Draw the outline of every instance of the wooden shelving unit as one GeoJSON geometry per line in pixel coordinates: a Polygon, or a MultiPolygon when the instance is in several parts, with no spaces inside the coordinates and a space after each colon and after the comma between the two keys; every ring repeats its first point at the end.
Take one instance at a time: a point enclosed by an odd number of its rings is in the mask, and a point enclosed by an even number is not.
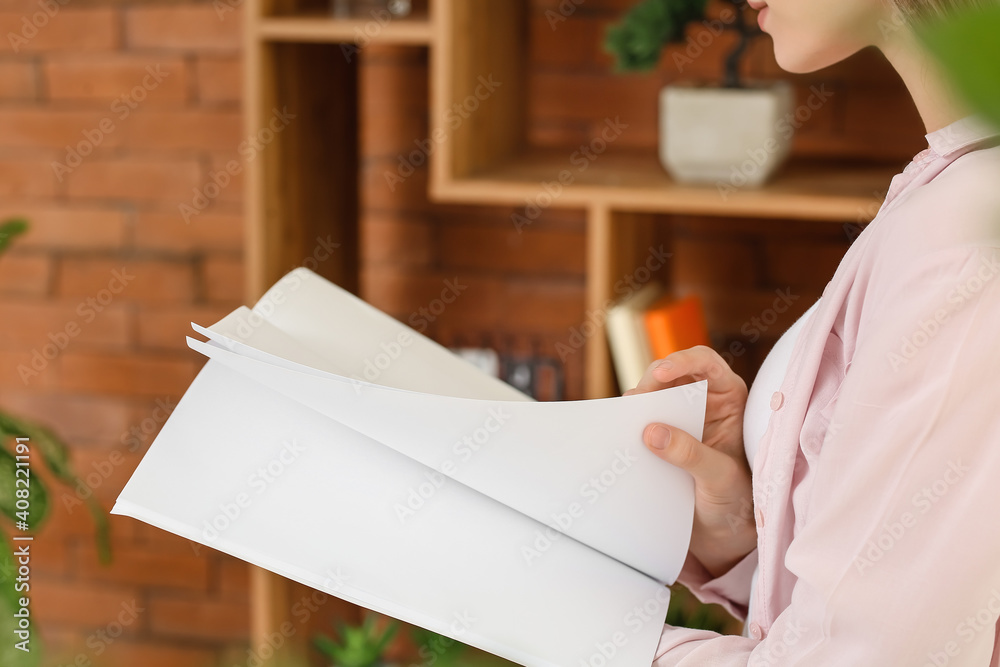
{"type": "MultiPolygon", "coordinates": [[[[273,139],[275,144],[249,165],[246,189],[247,241],[247,297],[250,302],[306,255],[316,234],[332,232],[347,242],[339,262],[326,264],[327,277],[354,291],[358,283],[356,242],[357,218],[356,59],[345,58],[341,46],[361,39],[384,43],[423,46],[430,50],[430,128],[447,134],[430,161],[429,197],[438,202],[519,206],[543,192],[542,183],[557,181],[561,170],[572,169],[570,151],[532,150],[524,140],[526,93],[516,85],[525,67],[526,1],[429,0],[411,16],[374,28],[368,19],[334,20],[320,7],[302,4],[310,0],[247,0],[245,11],[245,122],[248,135],[264,126],[273,109],[286,105],[301,110],[296,122],[273,139]],[[456,128],[433,125],[457,104],[474,96],[483,76],[507,83],[456,128]]],[[[662,170],[652,146],[648,152],[610,149],[583,172],[573,170],[573,179],[548,205],[583,210],[587,217],[587,309],[598,309],[613,296],[613,283],[640,263],[656,226],[656,215],[665,213],[855,223],[871,214],[872,195],[886,186],[895,168],[843,163],[797,161],[788,164],[771,184],[760,190],[735,192],[723,197],[715,188],[678,185],[662,170]]],[[[262,570],[254,570],[252,642],[256,645],[286,621],[294,584],[262,570]]],[[[586,342],[586,386],[588,397],[616,394],[606,341],[600,333],[586,342]]],[[[285,653],[302,654],[303,642],[290,641],[285,653]]]]}

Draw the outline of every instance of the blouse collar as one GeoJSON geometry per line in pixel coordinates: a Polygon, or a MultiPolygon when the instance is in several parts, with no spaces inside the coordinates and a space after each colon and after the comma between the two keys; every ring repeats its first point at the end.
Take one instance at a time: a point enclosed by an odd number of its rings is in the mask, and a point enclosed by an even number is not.
{"type": "Polygon", "coordinates": [[[925,135],[930,149],[939,156],[946,157],[958,151],[1000,135],[1000,129],[986,121],[979,114],[972,114],[965,117],[933,132],[925,135]]]}

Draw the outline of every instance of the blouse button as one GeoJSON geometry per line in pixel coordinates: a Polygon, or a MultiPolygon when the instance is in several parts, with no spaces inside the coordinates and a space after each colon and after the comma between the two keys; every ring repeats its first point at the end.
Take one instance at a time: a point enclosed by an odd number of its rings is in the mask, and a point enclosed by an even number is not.
{"type": "Polygon", "coordinates": [[[760,625],[753,621],[750,626],[750,635],[753,639],[757,640],[761,640],[763,636],[763,633],[760,625]]]}
{"type": "Polygon", "coordinates": [[[758,528],[764,528],[764,514],[762,509],[758,508],[756,511],[756,520],[758,528]]]}
{"type": "Polygon", "coordinates": [[[783,404],[784,398],[783,393],[777,390],[772,396],[770,400],[770,408],[775,411],[781,408],[783,404]]]}

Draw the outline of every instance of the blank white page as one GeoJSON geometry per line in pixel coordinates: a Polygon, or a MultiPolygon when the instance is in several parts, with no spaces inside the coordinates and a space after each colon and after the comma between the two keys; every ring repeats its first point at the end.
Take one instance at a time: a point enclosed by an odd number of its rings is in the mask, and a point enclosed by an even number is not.
{"type": "Polygon", "coordinates": [[[565,536],[558,536],[529,564],[515,545],[534,542],[546,527],[452,480],[437,476],[421,464],[237,373],[219,362],[209,361],[189,388],[120,495],[112,513],[128,515],[331,594],[478,647],[530,667],[576,667],[581,664],[633,667],[650,663],[660,634],[667,601],[666,590],[657,582],[565,536]],[[393,509],[413,492],[424,500],[421,508],[403,521],[393,509]]]}

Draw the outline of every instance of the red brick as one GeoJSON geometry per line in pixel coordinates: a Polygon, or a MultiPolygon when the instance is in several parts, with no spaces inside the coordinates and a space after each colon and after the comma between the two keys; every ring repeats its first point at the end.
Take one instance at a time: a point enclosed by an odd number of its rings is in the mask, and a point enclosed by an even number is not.
{"type": "Polygon", "coordinates": [[[519,233],[507,219],[499,224],[458,224],[442,225],[440,260],[444,265],[466,271],[522,272],[527,274],[546,275],[555,274],[582,278],[585,271],[585,238],[582,233],[574,231],[545,229],[533,227],[519,233]]]}
{"type": "Polygon", "coordinates": [[[133,473],[141,458],[141,453],[132,452],[118,441],[108,446],[84,449],[75,447],[72,452],[73,465],[77,475],[84,485],[86,492],[82,489],[72,490],[67,488],[66,493],[80,492],[80,498],[92,493],[102,506],[111,506],[133,473]]]}
{"type": "Polygon", "coordinates": [[[237,601],[190,598],[170,597],[153,593],[149,598],[150,627],[153,632],[160,636],[212,640],[244,640],[249,638],[249,604],[237,601]]]}
{"type": "Polygon", "coordinates": [[[0,12],[0,34],[14,33],[18,37],[13,45],[8,37],[2,40],[2,52],[26,53],[54,51],[80,52],[112,50],[118,48],[117,12],[110,8],[97,8],[80,10],[63,8],[44,23],[44,15],[36,3],[32,3],[24,12],[0,12]],[[40,26],[35,34],[25,41],[20,39],[31,33],[25,29],[25,19],[40,26]]]}
{"type": "Polygon", "coordinates": [[[175,57],[168,58],[152,55],[139,56],[130,55],[105,55],[86,57],[51,58],[42,67],[47,81],[49,98],[56,101],[92,101],[111,111],[116,122],[122,122],[134,113],[139,114],[149,106],[165,103],[181,103],[186,100],[188,87],[186,68],[182,59],[175,57]]]}
{"type": "Polygon", "coordinates": [[[178,350],[187,349],[186,336],[198,337],[191,327],[191,321],[204,326],[210,326],[230,313],[232,308],[228,306],[167,306],[142,308],[137,315],[139,347],[146,349],[165,349],[178,350]]]}
{"type": "MultiPolygon", "coordinates": [[[[224,205],[234,205],[241,208],[243,200],[243,183],[246,172],[246,160],[235,152],[237,144],[229,144],[227,152],[223,153],[213,153],[210,157],[210,169],[202,175],[202,188],[213,182],[221,185],[219,192],[213,201],[213,206],[224,205]]],[[[275,150],[274,144],[269,144],[270,148],[264,150],[275,150]]]]}
{"type": "Polygon", "coordinates": [[[223,256],[209,256],[204,262],[203,273],[204,295],[207,300],[228,303],[239,304],[243,302],[245,280],[243,263],[242,259],[223,256]]]}
{"type": "Polygon", "coordinates": [[[413,266],[429,266],[435,257],[434,239],[434,224],[424,216],[395,216],[388,212],[368,214],[362,219],[360,237],[360,251],[363,262],[372,264],[385,263],[413,266]]]}
{"type": "Polygon", "coordinates": [[[0,100],[24,101],[33,100],[37,97],[37,77],[34,63],[28,62],[0,62],[0,100]]]}
{"type": "MultiPolygon", "coordinates": [[[[115,118],[109,111],[92,111],[58,110],[43,108],[0,108],[0,147],[25,148],[51,148],[58,149],[57,154],[52,157],[62,163],[66,162],[67,146],[75,147],[82,143],[91,146],[84,135],[85,131],[98,131],[102,120],[115,118]]],[[[121,144],[122,132],[112,132],[102,135],[99,149],[113,148],[121,144]]]]}
{"type": "Polygon", "coordinates": [[[203,56],[198,58],[195,65],[195,75],[197,83],[198,99],[205,103],[240,103],[242,99],[242,72],[240,59],[236,57],[219,57],[203,56]]]}
{"type": "MultiPolygon", "coordinates": [[[[134,600],[142,608],[139,590],[135,587],[113,587],[103,584],[84,582],[73,582],[41,576],[32,578],[31,601],[38,620],[44,623],[67,624],[83,629],[95,629],[105,627],[112,622],[118,622],[120,616],[134,600]]],[[[137,633],[146,623],[147,609],[139,614],[125,629],[127,634],[137,633]]]]}
{"type": "Polygon", "coordinates": [[[702,239],[697,238],[676,238],[673,243],[672,272],[674,281],[685,284],[736,285],[756,284],[757,272],[756,251],[754,245],[742,240],[702,239]]]}
{"type": "Polygon", "coordinates": [[[57,294],[68,297],[92,298],[106,301],[110,298],[115,302],[133,301],[154,302],[190,302],[194,296],[193,265],[189,263],[160,260],[126,260],[66,257],[62,260],[56,287],[57,294]]]}
{"type": "Polygon", "coordinates": [[[38,254],[7,253],[0,262],[0,294],[5,295],[34,296],[45,296],[48,292],[51,273],[51,262],[49,256],[38,254]]]}
{"type": "Polygon", "coordinates": [[[87,392],[97,394],[113,394],[130,396],[141,395],[152,397],[179,396],[184,393],[205,359],[193,352],[189,355],[165,357],[148,355],[132,356],[68,351],[60,357],[57,371],[59,386],[66,391],[87,392]]]}
{"type": "Polygon", "coordinates": [[[204,151],[215,150],[233,152],[233,156],[227,159],[236,159],[235,152],[241,140],[242,128],[242,117],[238,111],[227,111],[205,110],[189,111],[179,110],[170,112],[143,110],[129,121],[128,134],[128,145],[137,148],[155,150],[173,150],[204,151]]]}
{"type": "Polygon", "coordinates": [[[183,203],[188,203],[194,198],[194,188],[199,185],[199,166],[197,160],[191,159],[146,158],[142,159],[93,159],[85,161],[67,177],[68,185],[67,192],[71,197],[88,198],[110,198],[124,200],[161,200],[177,206],[183,203]]]}
{"type": "Polygon", "coordinates": [[[77,447],[82,443],[101,443],[107,446],[122,445],[122,438],[132,423],[132,409],[125,400],[114,398],[52,394],[38,394],[5,392],[3,406],[23,418],[48,424],[57,435],[77,447]]]}
{"type": "Polygon", "coordinates": [[[130,48],[169,49],[178,49],[202,52],[211,51],[235,51],[240,48],[241,20],[238,12],[223,14],[221,18],[214,6],[205,4],[193,6],[155,7],[139,7],[126,9],[126,40],[130,48]]]}
{"type": "MultiPolygon", "coordinates": [[[[123,639],[112,643],[100,657],[100,666],[105,667],[174,667],[216,667],[219,663],[215,651],[207,648],[191,647],[156,641],[132,641],[123,639]]],[[[72,664],[70,660],[64,660],[66,665],[72,664]]]]}
{"type": "Polygon", "coordinates": [[[114,553],[114,561],[111,568],[101,564],[92,545],[83,545],[75,550],[77,574],[82,579],[140,586],[144,588],[167,588],[197,591],[206,591],[208,587],[209,571],[207,557],[197,557],[192,553],[164,553],[138,545],[117,548],[114,553]]]}
{"type": "Polygon", "coordinates": [[[51,362],[44,359],[40,362],[35,361],[43,370],[34,369],[32,363],[32,352],[28,350],[6,350],[0,349],[0,388],[16,391],[22,391],[28,388],[33,391],[41,391],[55,386],[54,372],[48,372],[51,362]]]}
{"type": "Polygon", "coordinates": [[[241,215],[204,212],[192,217],[190,222],[186,222],[175,210],[168,213],[160,212],[140,212],[137,217],[135,227],[135,243],[136,247],[183,252],[190,252],[194,250],[214,250],[241,251],[244,243],[244,221],[241,215]]]}
{"type": "Polygon", "coordinates": [[[246,562],[225,554],[217,553],[212,555],[216,562],[216,570],[217,576],[212,580],[216,583],[218,592],[225,597],[234,597],[241,600],[248,600],[250,585],[250,572],[251,566],[246,562]]]}
{"type": "Polygon", "coordinates": [[[0,202],[0,218],[19,216],[28,220],[29,230],[15,240],[16,247],[26,249],[70,249],[77,250],[118,249],[124,246],[127,225],[125,215],[118,209],[81,207],[65,208],[34,204],[18,207],[0,202]]]}
{"type": "Polygon", "coordinates": [[[768,283],[776,287],[791,287],[812,286],[821,290],[831,278],[849,245],[845,236],[843,242],[838,244],[810,242],[770,242],[765,247],[765,252],[768,283]]]}
{"type": "Polygon", "coordinates": [[[447,288],[445,281],[457,281],[466,288],[435,318],[423,317],[432,327],[461,327],[467,331],[484,331],[565,332],[566,336],[570,335],[569,327],[578,325],[583,321],[584,287],[582,280],[505,280],[500,277],[439,272],[420,274],[391,266],[365,267],[361,273],[362,298],[412,327],[411,317],[420,322],[420,308],[425,308],[447,288]]]}
{"type": "Polygon", "coordinates": [[[25,158],[17,159],[0,159],[0,197],[50,197],[55,195],[56,178],[49,160],[44,160],[25,158]]]}
{"type": "Polygon", "coordinates": [[[56,346],[65,343],[65,349],[76,349],[80,346],[124,347],[129,343],[129,315],[122,303],[111,303],[99,311],[76,300],[47,301],[43,302],[5,299],[0,299],[0,320],[12,324],[0,330],[0,345],[10,348],[41,348],[51,343],[54,336],[56,346]]]}

